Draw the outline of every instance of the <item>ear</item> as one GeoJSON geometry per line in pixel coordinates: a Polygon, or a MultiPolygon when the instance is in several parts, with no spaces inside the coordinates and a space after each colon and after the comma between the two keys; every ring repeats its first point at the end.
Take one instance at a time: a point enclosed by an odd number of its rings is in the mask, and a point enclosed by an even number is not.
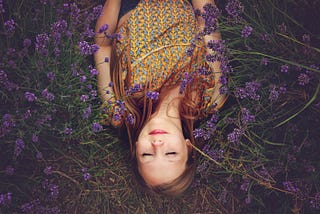
{"type": "Polygon", "coordinates": [[[188,139],[185,140],[185,141],[188,148],[188,152],[190,153],[191,152],[193,147],[191,141],[188,139]]]}

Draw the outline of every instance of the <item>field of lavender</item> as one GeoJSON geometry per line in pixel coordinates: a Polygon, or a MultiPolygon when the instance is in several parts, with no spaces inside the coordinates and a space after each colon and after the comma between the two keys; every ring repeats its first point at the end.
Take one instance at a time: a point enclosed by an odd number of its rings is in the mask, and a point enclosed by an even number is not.
{"type": "Polygon", "coordinates": [[[203,15],[208,28],[215,26],[212,17],[217,17],[223,41],[209,44],[216,54],[206,60],[221,60],[225,85],[220,92],[230,95],[222,110],[200,122],[194,132],[196,140],[203,142],[203,147],[198,149],[198,167],[194,182],[184,195],[173,198],[143,191],[132,176],[128,144],[117,136],[122,131],[103,125],[101,104],[97,93],[96,82],[97,73],[92,56],[98,47],[94,43],[94,27],[103,5],[104,1],[82,0],[73,2],[69,0],[42,0],[16,1],[0,0],[0,97],[1,101],[0,116],[0,213],[309,213],[320,213],[320,134],[319,130],[320,120],[320,68],[320,27],[317,21],[320,17],[317,13],[320,3],[316,0],[303,1],[299,0],[241,0],[217,1],[217,8],[208,7],[203,15]]]}

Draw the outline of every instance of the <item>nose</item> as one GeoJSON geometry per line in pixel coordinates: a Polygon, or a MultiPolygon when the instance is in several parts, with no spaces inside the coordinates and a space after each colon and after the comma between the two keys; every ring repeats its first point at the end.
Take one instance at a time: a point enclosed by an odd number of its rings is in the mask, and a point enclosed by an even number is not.
{"type": "Polygon", "coordinates": [[[157,140],[152,140],[151,142],[153,147],[158,147],[162,146],[164,142],[162,140],[156,139],[157,140]]]}

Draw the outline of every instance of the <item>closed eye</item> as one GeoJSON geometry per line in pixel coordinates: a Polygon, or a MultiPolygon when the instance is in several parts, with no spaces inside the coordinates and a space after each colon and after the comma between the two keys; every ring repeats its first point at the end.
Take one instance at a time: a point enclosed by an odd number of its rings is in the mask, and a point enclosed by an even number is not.
{"type": "Polygon", "coordinates": [[[143,153],[142,156],[152,156],[152,154],[148,153],[143,153]]]}
{"type": "Polygon", "coordinates": [[[166,153],[166,155],[176,155],[178,153],[174,152],[170,152],[166,153]]]}

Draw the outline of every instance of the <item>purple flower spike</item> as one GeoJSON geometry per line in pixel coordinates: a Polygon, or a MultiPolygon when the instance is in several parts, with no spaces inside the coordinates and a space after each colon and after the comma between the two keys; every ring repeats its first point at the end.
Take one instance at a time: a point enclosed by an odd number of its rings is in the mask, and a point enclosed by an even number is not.
{"type": "Polygon", "coordinates": [[[241,16],[242,12],[243,14],[244,8],[240,1],[238,0],[228,0],[226,5],[225,10],[226,10],[229,17],[229,18],[233,19],[236,23],[240,21],[242,19],[241,16]]]}
{"type": "Polygon", "coordinates": [[[103,129],[102,125],[96,122],[92,124],[92,128],[93,132],[100,132],[102,129],[103,131],[103,129]]]}
{"type": "Polygon", "coordinates": [[[253,30],[254,29],[250,26],[244,26],[243,31],[242,29],[241,36],[244,38],[248,38],[251,34],[253,30]]]}
{"type": "Polygon", "coordinates": [[[242,114],[242,116],[241,120],[243,124],[248,124],[246,123],[254,122],[255,120],[255,116],[250,114],[249,110],[245,108],[243,108],[241,112],[242,114]]]}
{"type": "Polygon", "coordinates": [[[15,143],[14,156],[17,157],[18,157],[25,147],[24,141],[21,139],[17,139],[15,143]]]}
{"type": "Polygon", "coordinates": [[[298,77],[298,81],[299,85],[304,86],[310,83],[310,78],[307,74],[303,73],[301,73],[298,77]]]}
{"type": "Polygon", "coordinates": [[[51,166],[47,166],[44,170],[43,172],[47,175],[48,175],[52,174],[52,167],[51,166]]]}
{"type": "Polygon", "coordinates": [[[24,95],[26,99],[30,102],[32,102],[38,99],[36,98],[38,97],[34,96],[36,95],[30,92],[25,92],[25,95],[24,95]]]}
{"type": "Polygon", "coordinates": [[[55,98],[54,94],[51,93],[47,90],[49,89],[44,89],[42,92],[42,96],[49,101],[53,101],[55,98]]]}
{"type": "Polygon", "coordinates": [[[146,93],[146,97],[152,100],[157,100],[159,96],[159,92],[155,92],[149,91],[146,93]]]}
{"type": "Polygon", "coordinates": [[[266,65],[264,66],[268,65],[269,61],[267,58],[262,58],[260,64],[262,65],[266,65]]]}
{"type": "Polygon", "coordinates": [[[101,26],[98,32],[99,33],[101,34],[102,33],[108,30],[109,26],[106,24],[105,24],[101,26]]]}
{"type": "Polygon", "coordinates": [[[289,67],[288,65],[281,65],[280,69],[282,73],[288,73],[289,67]]]}
{"type": "Polygon", "coordinates": [[[232,143],[237,143],[239,142],[241,137],[244,133],[244,131],[238,128],[236,128],[232,131],[234,132],[229,133],[227,137],[228,141],[232,143]]]}
{"type": "Polygon", "coordinates": [[[14,20],[12,19],[9,20],[4,23],[4,25],[6,33],[10,35],[14,33],[16,26],[16,24],[14,20]]]}

